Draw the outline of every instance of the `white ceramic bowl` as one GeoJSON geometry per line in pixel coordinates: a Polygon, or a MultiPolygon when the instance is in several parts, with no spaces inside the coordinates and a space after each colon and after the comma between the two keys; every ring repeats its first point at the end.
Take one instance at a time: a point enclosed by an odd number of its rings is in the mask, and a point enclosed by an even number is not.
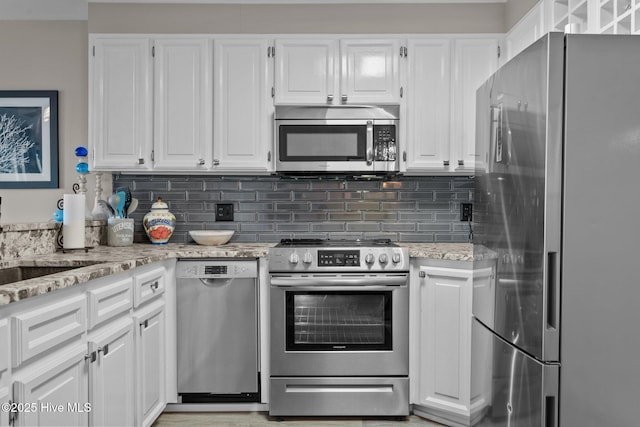
{"type": "Polygon", "coordinates": [[[228,242],[234,234],[234,230],[193,230],[188,232],[192,239],[197,243],[201,245],[222,245],[228,242]]]}

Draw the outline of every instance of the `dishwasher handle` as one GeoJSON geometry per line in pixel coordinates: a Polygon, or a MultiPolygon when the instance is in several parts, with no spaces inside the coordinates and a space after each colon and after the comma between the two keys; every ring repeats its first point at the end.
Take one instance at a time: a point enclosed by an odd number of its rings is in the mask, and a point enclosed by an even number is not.
{"type": "Polygon", "coordinates": [[[233,282],[234,278],[200,278],[199,280],[206,286],[211,288],[218,287],[222,287],[227,285],[233,282]]]}

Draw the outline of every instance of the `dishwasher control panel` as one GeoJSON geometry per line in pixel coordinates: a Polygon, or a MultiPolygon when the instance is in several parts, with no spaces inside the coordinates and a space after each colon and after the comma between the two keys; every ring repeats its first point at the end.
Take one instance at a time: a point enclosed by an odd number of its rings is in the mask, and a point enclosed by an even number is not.
{"type": "Polygon", "coordinates": [[[212,260],[208,259],[192,260],[185,260],[181,259],[177,261],[176,270],[176,278],[258,278],[258,264],[256,260],[212,260]]]}

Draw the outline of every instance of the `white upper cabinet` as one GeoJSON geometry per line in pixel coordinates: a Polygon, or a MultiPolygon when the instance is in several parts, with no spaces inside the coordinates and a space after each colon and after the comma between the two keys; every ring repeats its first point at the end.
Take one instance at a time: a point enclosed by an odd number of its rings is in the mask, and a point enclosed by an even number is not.
{"type": "Polygon", "coordinates": [[[334,39],[281,39],[275,41],[275,104],[333,104],[339,92],[339,83],[337,79],[339,63],[338,59],[339,49],[339,41],[334,39]]]}
{"type": "Polygon", "coordinates": [[[183,35],[143,36],[90,35],[90,149],[94,170],[224,173],[267,173],[273,171],[272,91],[273,85],[273,44],[271,38],[237,39],[224,37],[214,41],[213,37],[183,35]]]}
{"type": "Polygon", "coordinates": [[[505,37],[505,60],[509,60],[541,37],[545,34],[544,27],[544,6],[543,2],[539,2],[515,25],[509,31],[505,37]]]}
{"type": "Polygon", "coordinates": [[[112,37],[92,37],[90,41],[89,94],[89,149],[95,170],[147,170],[151,169],[152,123],[152,115],[151,40],[145,37],[116,38],[112,37]]]}
{"type": "Polygon", "coordinates": [[[205,171],[211,165],[212,137],[212,91],[211,40],[200,38],[170,38],[154,39],[154,169],[205,171]]]}
{"type": "Polygon", "coordinates": [[[401,40],[391,39],[277,39],[275,46],[275,104],[335,105],[344,104],[398,104],[401,99],[400,67],[401,49],[401,40]]]}
{"type": "Polygon", "coordinates": [[[341,59],[341,86],[340,103],[345,104],[365,104],[379,103],[399,104],[401,99],[400,66],[400,59],[403,54],[400,40],[391,40],[364,39],[360,40],[344,40],[340,41],[341,59]]]}
{"type": "Polygon", "coordinates": [[[271,93],[273,81],[272,41],[264,39],[221,39],[215,41],[214,50],[214,91],[215,95],[214,106],[214,153],[213,168],[217,171],[244,173],[249,172],[261,173],[273,171],[273,128],[272,121],[274,108],[271,93]]]}
{"type": "Polygon", "coordinates": [[[499,39],[495,37],[478,37],[470,38],[465,37],[417,38],[408,40],[408,79],[406,95],[406,139],[400,142],[402,153],[401,171],[409,175],[472,174],[477,158],[475,143],[476,126],[476,91],[497,68],[499,39]]]}
{"type": "Polygon", "coordinates": [[[406,99],[407,105],[406,121],[407,126],[405,150],[401,164],[404,172],[412,172],[428,170],[447,172],[450,153],[450,127],[451,69],[451,42],[447,39],[419,39],[408,41],[408,87],[406,99]]]}
{"type": "Polygon", "coordinates": [[[453,105],[453,115],[451,120],[453,144],[453,152],[452,165],[458,172],[467,171],[472,172],[479,157],[476,151],[475,141],[476,129],[476,90],[498,69],[498,52],[499,44],[497,38],[475,38],[471,39],[458,39],[454,41],[453,52],[454,63],[453,72],[453,89],[452,93],[453,105]]]}

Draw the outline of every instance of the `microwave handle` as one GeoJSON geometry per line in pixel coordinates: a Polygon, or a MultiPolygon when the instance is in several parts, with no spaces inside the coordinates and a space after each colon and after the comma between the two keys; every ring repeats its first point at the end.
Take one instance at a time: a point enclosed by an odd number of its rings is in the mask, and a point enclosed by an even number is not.
{"type": "Polygon", "coordinates": [[[373,161],[373,121],[367,121],[366,130],[366,162],[367,166],[372,165],[373,161]]]}

